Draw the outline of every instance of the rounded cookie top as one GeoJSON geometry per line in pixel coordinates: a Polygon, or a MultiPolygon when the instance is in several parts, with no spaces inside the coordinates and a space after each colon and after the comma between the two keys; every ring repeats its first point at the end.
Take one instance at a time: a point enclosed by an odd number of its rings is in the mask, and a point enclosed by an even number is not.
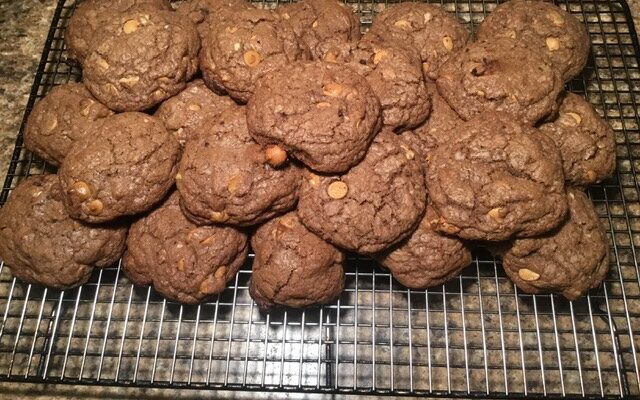
{"type": "Polygon", "coordinates": [[[455,16],[438,6],[424,3],[412,2],[405,2],[388,7],[375,17],[370,31],[384,37],[391,37],[403,43],[411,43],[419,52],[425,76],[433,80],[437,79],[441,65],[453,54],[463,48],[469,39],[469,31],[456,20],[455,16]]]}
{"type": "Polygon", "coordinates": [[[160,121],[153,117],[145,114],[132,112],[119,114],[109,117],[101,125],[102,135],[84,138],[76,143],[67,155],[58,173],[63,193],[63,199],[68,212],[72,217],[89,222],[103,222],[127,215],[132,215],[146,211],[162,199],[172,186],[174,182],[180,150],[179,144],[166,130],[160,121]]]}
{"type": "Polygon", "coordinates": [[[468,120],[474,116],[492,110],[505,112],[529,125],[534,124],[554,109],[557,97],[563,88],[563,82],[551,63],[540,53],[511,38],[505,37],[471,43],[453,56],[442,66],[437,83],[438,90],[448,103],[463,119],[468,120]]]}
{"type": "Polygon", "coordinates": [[[278,144],[294,157],[298,159],[314,170],[332,173],[343,172],[361,160],[380,125],[380,103],[367,81],[350,68],[344,65],[316,62],[291,64],[262,79],[257,90],[248,105],[247,120],[250,132],[256,141],[266,144],[278,144]]]}
{"type": "Polygon", "coordinates": [[[360,39],[360,22],[350,7],[336,0],[302,0],[295,3],[285,4],[277,8],[277,12],[292,26],[296,34],[309,49],[314,59],[322,59],[328,50],[333,46],[345,43],[355,42],[360,39]]]}
{"type": "Polygon", "coordinates": [[[177,178],[177,185],[182,197],[182,204],[191,220],[201,223],[221,223],[244,226],[257,224],[294,207],[296,203],[301,176],[299,168],[286,160],[286,153],[275,146],[264,147],[252,141],[248,135],[243,113],[237,113],[240,118],[236,123],[236,136],[244,135],[242,141],[213,129],[209,135],[202,135],[187,142],[179,167],[177,178]]]}
{"type": "Polygon", "coordinates": [[[616,162],[616,146],[615,135],[612,129],[605,120],[603,120],[591,104],[582,97],[571,93],[566,93],[560,104],[559,115],[554,121],[541,125],[540,130],[548,135],[558,146],[563,162],[565,179],[572,185],[587,186],[601,181],[611,176],[615,170],[616,162]]]}
{"type": "Polygon", "coordinates": [[[127,243],[127,250],[123,259],[124,272],[136,285],[151,285],[165,297],[187,304],[194,304],[223,291],[229,281],[233,279],[246,258],[248,250],[248,241],[246,235],[231,227],[207,226],[198,226],[188,221],[180,210],[178,193],[174,192],[161,206],[132,225],[127,243]]]}
{"type": "Polygon", "coordinates": [[[608,271],[609,259],[609,247],[605,231],[592,204],[586,195],[578,189],[570,188],[566,191],[569,208],[569,219],[557,229],[545,235],[526,239],[517,239],[500,247],[497,251],[502,257],[505,271],[512,281],[522,290],[527,293],[553,292],[561,294],[569,300],[574,300],[585,294],[588,290],[599,286],[608,271]]]}
{"type": "Polygon", "coordinates": [[[201,79],[189,83],[185,89],[177,95],[167,100],[160,105],[154,115],[162,121],[170,133],[183,145],[189,139],[198,135],[208,133],[212,126],[220,122],[222,113],[239,106],[228,96],[220,96],[210,90],[201,79]]]}
{"type": "Polygon", "coordinates": [[[527,237],[540,234],[552,229],[562,222],[567,210],[561,161],[559,153],[553,141],[537,130],[520,124],[505,114],[488,112],[457,127],[466,134],[454,142],[439,147],[430,153],[427,169],[427,181],[430,199],[440,217],[435,223],[439,230],[465,239],[499,241],[513,237],[527,237]]]}
{"type": "Polygon", "coordinates": [[[442,284],[455,277],[467,266],[471,263],[472,258],[471,251],[465,243],[457,238],[440,233],[431,226],[431,220],[439,218],[432,208],[428,205],[426,214],[418,227],[408,238],[382,253],[375,255],[376,260],[389,270],[395,279],[405,286],[414,289],[422,289],[442,284]]]}
{"type": "Polygon", "coordinates": [[[115,32],[105,39],[92,51],[83,64],[83,82],[96,98],[113,110],[120,111],[140,111],[149,108],[178,93],[186,86],[186,82],[195,74],[198,68],[198,52],[200,48],[200,41],[195,26],[186,18],[172,11],[159,10],[146,7],[134,7],[126,12],[120,13],[110,21],[110,28],[115,32]]]}
{"type": "Polygon", "coordinates": [[[57,175],[42,175],[27,178],[14,189],[5,205],[0,210],[0,256],[11,270],[13,275],[24,281],[62,290],[81,285],[89,279],[94,266],[105,267],[116,262],[124,250],[127,230],[125,225],[89,225],[69,217],[62,202],[57,175]]]}
{"type": "Polygon", "coordinates": [[[55,166],[60,165],[73,144],[78,140],[96,131],[94,127],[104,118],[114,114],[107,107],[99,103],[81,83],[69,83],[53,87],[44,98],[37,102],[29,116],[24,134],[24,139],[26,147],[47,162],[55,166]]]}
{"type": "Polygon", "coordinates": [[[383,124],[397,131],[414,128],[424,122],[429,114],[431,106],[430,96],[427,90],[418,55],[414,48],[401,43],[383,39],[375,35],[367,33],[357,44],[349,46],[339,46],[331,48],[324,57],[325,61],[334,62],[345,62],[365,78],[380,101],[382,109],[383,124]]]}
{"type": "Polygon", "coordinates": [[[235,100],[243,103],[247,102],[255,90],[257,81],[260,77],[271,75],[284,66],[294,61],[309,58],[308,49],[300,43],[293,30],[276,11],[253,8],[236,11],[233,18],[223,21],[214,27],[205,38],[200,56],[200,64],[206,84],[213,90],[225,89],[235,100]]]}
{"type": "Polygon", "coordinates": [[[502,3],[493,10],[478,27],[477,39],[490,41],[498,37],[508,37],[518,40],[527,47],[537,49],[550,60],[554,68],[559,71],[564,80],[568,81],[580,73],[586,64],[590,47],[589,36],[584,25],[572,15],[551,3],[540,1],[516,0],[502,3]]]}
{"type": "Polygon", "coordinates": [[[143,5],[150,8],[154,8],[164,10],[171,10],[170,0],[113,0],[109,1],[99,0],[85,0],[78,5],[71,16],[65,32],[64,38],[70,57],[77,60],[82,63],[89,55],[95,46],[99,44],[103,39],[111,34],[114,27],[111,23],[114,18],[117,18],[118,14],[126,12],[135,7],[143,5]]]}
{"type": "Polygon", "coordinates": [[[464,122],[460,117],[449,105],[438,92],[434,83],[427,86],[431,99],[431,111],[426,122],[413,130],[414,133],[421,142],[421,148],[427,153],[440,145],[448,143],[456,139],[462,132],[455,129],[456,127],[464,122]]]}
{"type": "Polygon", "coordinates": [[[261,309],[265,311],[278,306],[282,306],[300,308],[329,303],[337,299],[343,291],[345,278],[343,266],[345,258],[342,252],[305,228],[299,220],[294,211],[271,220],[259,228],[250,240],[255,253],[250,284],[250,295],[261,309]]]}
{"type": "Polygon", "coordinates": [[[408,236],[413,229],[418,225],[425,210],[426,192],[423,168],[415,150],[403,142],[400,137],[388,130],[383,130],[374,140],[364,160],[342,176],[322,176],[307,172],[303,178],[298,207],[298,214],[302,222],[312,231],[337,246],[360,253],[369,254],[381,251],[408,236]]]}
{"type": "Polygon", "coordinates": [[[223,22],[233,18],[236,12],[241,9],[247,9],[253,7],[250,3],[244,0],[191,0],[180,3],[176,9],[177,13],[184,15],[190,19],[196,25],[202,40],[207,35],[211,28],[223,22]]]}

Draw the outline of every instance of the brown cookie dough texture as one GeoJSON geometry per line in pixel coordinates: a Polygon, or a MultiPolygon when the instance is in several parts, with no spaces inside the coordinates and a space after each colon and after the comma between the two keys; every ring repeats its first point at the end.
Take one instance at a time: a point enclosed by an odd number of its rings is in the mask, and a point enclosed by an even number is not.
{"type": "Polygon", "coordinates": [[[76,8],[71,16],[67,27],[65,31],[65,42],[70,58],[74,59],[82,63],[99,43],[106,37],[113,33],[114,26],[110,23],[121,13],[124,13],[138,6],[143,6],[160,10],[171,10],[170,0],[83,0],[76,8]]]}
{"type": "Polygon", "coordinates": [[[545,235],[526,239],[518,239],[496,250],[503,259],[503,266],[510,279],[525,293],[539,293],[544,292],[559,293],[571,301],[584,295],[587,291],[600,285],[608,271],[609,259],[609,248],[605,231],[592,204],[586,195],[578,189],[569,188],[567,194],[569,209],[569,219],[557,229],[545,235]]]}
{"type": "Polygon", "coordinates": [[[549,231],[562,222],[567,210],[561,159],[553,141],[535,129],[521,125],[506,114],[487,112],[457,128],[467,133],[455,142],[439,147],[430,154],[427,170],[427,182],[431,202],[441,218],[434,223],[438,230],[467,239],[498,241],[515,237],[529,237],[549,231]]]}
{"type": "Polygon", "coordinates": [[[426,214],[417,229],[412,233],[410,237],[385,252],[376,255],[375,259],[392,272],[393,277],[406,287],[414,289],[422,289],[439,285],[444,283],[460,274],[462,270],[471,263],[472,257],[470,249],[460,239],[437,232],[431,225],[430,221],[439,218],[429,205],[426,214]]]}
{"type": "Polygon", "coordinates": [[[101,127],[102,135],[87,137],[76,143],[67,156],[58,173],[63,193],[63,199],[67,210],[72,217],[94,223],[107,221],[123,216],[137,214],[148,210],[162,199],[173,185],[180,153],[180,145],[166,130],[160,120],[145,114],[132,112],[119,114],[106,118],[101,127]]]}
{"type": "Polygon", "coordinates": [[[337,46],[330,49],[325,56],[325,61],[332,62],[345,62],[359,74],[365,78],[380,101],[382,109],[383,124],[397,131],[414,128],[424,122],[429,114],[431,106],[430,96],[427,90],[418,55],[415,49],[398,42],[389,41],[372,34],[366,34],[358,44],[337,46]]]}
{"type": "Polygon", "coordinates": [[[613,175],[616,164],[616,147],[615,134],[606,121],[602,119],[592,105],[581,96],[567,92],[560,104],[559,116],[552,122],[541,125],[540,130],[551,138],[559,148],[563,162],[565,179],[572,185],[587,186],[601,181],[613,175]]]}
{"type": "Polygon", "coordinates": [[[237,11],[232,18],[221,22],[212,28],[211,32],[205,37],[200,55],[200,64],[206,84],[215,91],[226,90],[232,98],[242,103],[246,103],[255,90],[257,80],[262,77],[271,75],[284,66],[294,61],[309,58],[308,48],[300,43],[289,24],[275,11],[252,8],[237,11]]]}
{"type": "Polygon", "coordinates": [[[178,193],[174,192],[161,206],[132,225],[127,243],[127,250],[123,259],[124,270],[128,277],[137,285],[151,285],[160,293],[167,298],[188,304],[198,303],[213,295],[223,291],[227,283],[233,279],[246,258],[248,250],[248,241],[246,235],[231,227],[207,226],[197,226],[187,220],[180,210],[178,193]]]}
{"type": "Polygon", "coordinates": [[[200,136],[187,142],[180,164],[176,182],[182,197],[182,205],[190,219],[200,224],[220,223],[244,226],[257,224],[293,208],[296,204],[301,177],[300,168],[287,161],[286,152],[274,146],[264,147],[252,141],[247,131],[244,113],[239,111],[234,133],[239,139],[212,129],[211,134],[200,136]]]}
{"type": "Polygon", "coordinates": [[[75,142],[88,135],[97,133],[96,127],[101,120],[113,114],[107,107],[99,103],[81,83],[70,83],[53,87],[44,98],[37,102],[29,116],[24,134],[25,147],[47,162],[55,166],[60,165],[75,142]]]}
{"type": "Polygon", "coordinates": [[[218,124],[225,118],[220,116],[230,109],[238,107],[230,97],[218,95],[207,88],[203,81],[199,79],[189,83],[183,91],[162,103],[154,115],[162,121],[169,132],[183,145],[189,139],[202,134],[208,134],[213,126],[218,124]]]}
{"type": "Polygon", "coordinates": [[[388,7],[375,18],[370,31],[382,37],[389,37],[402,43],[411,43],[419,52],[425,76],[433,80],[437,79],[441,65],[453,54],[463,48],[469,39],[469,33],[466,28],[459,23],[454,16],[438,6],[424,3],[406,2],[388,7]]]}
{"type": "Polygon", "coordinates": [[[261,80],[258,88],[248,105],[247,119],[250,132],[256,141],[265,144],[277,144],[312,169],[323,172],[334,173],[344,172],[363,158],[371,141],[381,125],[380,102],[367,82],[350,68],[344,65],[315,62],[310,63],[296,63],[288,65],[261,80]]]}
{"type": "Polygon", "coordinates": [[[556,105],[556,100],[563,87],[563,82],[553,65],[534,49],[529,48],[519,41],[506,37],[472,43],[454,55],[442,66],[437,83],[438,90],[448,103],[463,119],[468,120],[479,114],[492,110],[505,112],[531,126],[552,111],[556,105]]]}
{"type": "Polygon", "coordinates": [[[301,308],[329,303],[337,299],[343,291],[345,278],[343,267],[345,258],[342,252],[305,228],[300,222],[296,214],[292,212],[269,221],[258,229],[250,241],[255,252],[252,276],[249,288],[251,296],[261,309],[265,311],[278,306],[301,308]]]}
{"type": "Polygon", "coordinates": [[[89,279],[94,266],[103,267],[110,266],[118,260],[124,250],[127,230],[127,226],[91,225],[69,218],[63,205],[56,175],[31,176],[21,182],[13,191],[7,202],[0,210],[0,256],[18,279],[52,288],[63,290],[81,285],[89,279]]]}
{"type": "Polygon", "coordinates": [[[277,12],[292,26],[295,33],[310,50],[314,59],[321,60],[330,48],[336,45],[358,41],[361,37],[360,28],[360,22],[350,7],[335,0],[302,0],[295,3],[286,4],[277,8],[277,12]]]}
{"type": "Polygon", "coordinates": [[[413,130],[414,134],[417,136],[421,143],[421,147],[426,154],[440,145],[448,143],[456,139],[462,133],[455,128],[464,122],[460,117],[449,105],[438,92],[434,84],[428,84],[428,91],[431,97],[431,111],[426,122],[413,130]]]}
{"type": "Polygon", "coordinates": [[[177,13],[184,15],[192,21],[197,26],[201,39],[204,39],[212,27],[224,22],[233,18],[236,12],[242,9],[249,9],[253,7],[248,1],[242,0],[188,0],[179,4],[176,10],[177,13]]]}
{"type": "Polygon", "coordinates": [[[102,41],[87,58],[83,65],[83,81],[96,98],[113,110],[120,111],[140,111],[149,108],[178,93],[186,86],[186,82],[195,74],[198,68],[198,52],[200,48],[200,41],[195,25],[186,18],[172,11],[159,10],[146,7],[137,7],[113,17],[109,29],[113,29],[114,33],[102,41]]]}
{"type": "Polygon", "coordinates": [[[551,3],[540,1],[516,0],[502,3],[493,10],[478,27],[477,39],[489,41],[499,37],[508,37],[518,40],[526,47],[538,50],[550,60],[553,68],[559,71],[563,79],[567,81],[579,74],[586,64],[590,47],[589,36],[584,25],[572,15],[551,3]]]}
{"type": "Polygon", "coordinates": [[[301,185],[298,214],[302,222],[312,231],[337,246],[360,253],[369,254],[381,251],[406,237],[417,227],[425,211],[426,191],[422,164],[414,149],[389,130],[383,130],[374,140],[364,160],[342,176],[320,176],[307,171],[301,185]]]}

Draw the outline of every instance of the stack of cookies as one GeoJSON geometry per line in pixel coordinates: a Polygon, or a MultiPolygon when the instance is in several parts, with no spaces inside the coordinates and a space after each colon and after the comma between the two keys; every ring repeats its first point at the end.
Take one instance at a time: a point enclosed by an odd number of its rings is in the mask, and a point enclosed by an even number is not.
{"type": "Polygon", "coordinates": [[[564,83],[578,75],[587,62],[590,41],[582,23],[550,3],[526,0],[512,0],[497,7],[478,28],[475,42],[455,17],[436,5],[403,2],[383,10],[365,35],[351,9],[333,0],[306,0],[262,10],[242,0],[189,0],[173,10],[166,0],[84,0],[72,16],[65,37],[70,56],[83,67],[83,81],[54,87],[33,109],[23,138],[28,149],[58,169],[58,174],[26,178],[0,211],[0,255],[19,279],[63,290],[86,282],[93,268],[110,265],[123,255],[123,271],[137,285],[151,285],[165,297],[191,305],[223,291],[246,260],[250,245],[255,254],[249,292],[261,309],[311,306],[335,301],[344,289],[346,251],[372,257],[404,286],[418,289],[439,285],[459,275],[472,261],[471,247],[484,245],[502,259],[506,274],[526,293],[552,292],[574,300],[601,283],[609,266],[606,234],[584,189],[611,176],[615,168],[615,138],[612,130],[584,98],[563,91],[564,83]]]}

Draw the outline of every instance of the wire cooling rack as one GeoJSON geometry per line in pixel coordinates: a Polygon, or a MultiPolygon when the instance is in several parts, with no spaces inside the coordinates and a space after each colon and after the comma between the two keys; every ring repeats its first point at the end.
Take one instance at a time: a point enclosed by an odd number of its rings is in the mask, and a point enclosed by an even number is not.
{"type": "MultiPolygon", "coordinates": [[[[337,303],[318,309],[260,314],[248,294],[249,262],[216,300],[197,306],[182,306],[165,300],[148,288],[133,288],[118,266],[95,271],[90,282],[78,289],[59,292],[15,282],[5,265],[0,265],[0,380],[75,384],[339,393],[362,393],[459,397],[640,397],[640,278],[636,248],[640,243],[640,212],[638,174],[640,167],[640,137],[638,113],[640,98],[639,48],[629,9],[624,1],[569,0],[558,4],[586,23],[592,40],[592,56],[583,75],[569,84],[573,91],[584,94],[616,129],[618,165],[616,177],[588,190],[607,229],[612,251],[611,269],[604,286],[578,301],[569,302],[557,296],[520,294],[503,274],[499,263],[479,248],[472,265],[458,278],[443,286],[425,291],[406,290],[368,259],[350,258],[345,292],[337,303]]],[[[67,62],[63,39],[66,23],[75,5],[73,0],[59,0],[26,111],[54,85],[81,78],[79,70],[67,62]]],[[[13,187],[26,175],[45,172],[48,168],[25,151],[20,133],[0,198],[3,204],[13,187]]],[[[438,3],[467,23],[471,31],[496,4],[488,1],[470,0],[438,3]]],[[[351,1],[366,27],[386,3],[351,1]]]]}

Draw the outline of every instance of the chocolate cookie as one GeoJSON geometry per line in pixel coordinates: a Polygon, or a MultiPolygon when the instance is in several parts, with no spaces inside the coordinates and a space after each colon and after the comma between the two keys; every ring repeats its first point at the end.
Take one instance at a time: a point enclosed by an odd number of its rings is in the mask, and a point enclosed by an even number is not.
{"type": "Polygon", "coordinates": [[[178,93],[186,86],[186,82],[195,74],[198,68],[198,52],[200,48],[200,42],[196,28],[190,20],[172,11],[159,10],[146,7],[134,7],[126,12],[120,13],[114,16],[107,30],[111,29],[113,33],[99,43],[83,63],[83,82],[96,98],[113,110],[120,111],[138,111],[147,109],[178,93]]]}
{"type": "Polygon", "coordinates": [[[430,220],[439,218],[431,207],[427,206],[426,214],[417,229],[405,240],[385,252],[376,255],[375,259],[390,271],[395,279],[408,288],[422,289],[439,285],[444,283],[460,274],[463,269],[471,263],[472,257],[471,252],[465,243],[457,238],[445,235],[436,231],[431,225],[430,220]]]}
{"type": "Polygon", "coordinates": [[[413,130],[414,134],[417,136],[421,143],[421,148],[427,153],[440,145],[448,143],[456,139],[458,135],[463,133],[455,129],[456,127],[464,122],[460,117],[439,94],[434,84],[427,85],[428,91],[431,97],[431,111],[428,118],[425,123],[413,130]]]}
{"type": "Polygon", "coordinates": [[[197,27],[202,41],[210,30],[217,25],[232,18],[238,10],[252,8],[252,4],[244,0],[188,0],[179,4],[176,10],[177,13],[187,16],[197,27]]]}
{"type": "Polygon", "coordinates": [[[563,88],[562,79],[548,60],[542,54],[520,42],[506,37],[471,43],[453,56],[442,66],[437,83],[438,90],[448,103],[463,119],[468,120],[477,115],[490,110],[494,110],[508,113],[527,124],[532,125],[553,110],[558,96],[563,88]]]}
{"type": "Polygon", "coordinates": [[[342,252],[306,229],[300,222],[297,215],[293,212],[269,221],[258,229],[250,241],[255,252],[252,276],[249,287],[251,296],[263,312],[278,306],[301,308],[329,303],[337,299],[343,291],[345,278],[343,267],[345,258],[342,252]]]}
{"type": "Polygon", "coordinates": [[[242,103],[246,103],[255,90],[257,80],[261,77],[273,74],[282,67],[294,61],[310,58],[308,49],[300,43],[292,29],[275,11],[254,8],[238,10],[231,19],[225,20],[214,26],[204,40],[200,58],[200,65],[206,85],[217,91],[224,89],[236,100],[242,103]]]}
{"type": "Polygon", "coordinates": [[[292,26],[295,33],[310,50],[314,59],[322,60],[327,51],[336,44],[340,44],[359,41],[361,35],[360,30],[360,22],[351,8],[335,0],[302,0],[295,3],[286,4],[277,8],[277,12],[292,26]]]}
{"type": "Polygon", "coordinates": [[[569,219],[557,229],[545,235],[526,239],[519,239],[494,249],[503,259],[503,267],[510,278],[524,293],[539,293],[544,292],[559,293],[570,300],[574,300],[585,294],[588,290],[599,286],[608,271],[609,257],[609,248],[605,231],[592,204],[586,195],[578,189],[568,188],[567,197],[569,208],[569,219]]]}
{"type": "Polygon", "coordinates": [[[127,227],[122,225],[89,225],[70,218],[67,214],[63,205],[56,175],[42,175],[27,178],[14,189],[5,205],[0,210],[0,256],[18,279],[52,288],[63,290],[81,285],[88,280],[94,267],[106,267],[116,262],[124,251],[127,227]]]}
{"type": "Polygon", "coordinates": [[[243,138],[235,139],[217,130],[212,129],[210,134],[202,135],[187,142],[179,167],[177,178],[177,185],[182,197],[182,204],[190,219],[198,223],[222,223],[243,226],[254,225],[293,208],[296,203],[301,177],[300,168],[286,161],[286,153],[275,146],[264,147],[252,141],[248,134],[243,113],[238,113],[235,134],[243,138]]]}
{"type": "Polygon", "coordinates": [[[265,144],[277,144],[311,168],[318,171],[333,173],[344,172],[363,158],[369,145],[380,125],[380,103],[369,84],[352,69],[344,65],[314,62],[290,64],[262,79],[257,90],[248,105],[247,120],[250,132],[256,141],[265,144]]]}
{"type": "Polygon", "coordinates": [[[95,125],[104,118],[113,114],[107,107],[99,103],[81,83],[69,83],[53,87],[44,98],[37,102],[29,116],[24,134],[25,146],[31,151],[51,165],[57,166],[61,163],[72,146],[76,141],[88,135],[96,132],[95,125]]]}
{"type": "Polygon", "coordinates": [[[208,89],[202,80],[199,79],[189,83],[183,91],[162,103],[154,115],[163,121],[166,127],[182,145],[189,139],[201,134],[208,134],[213,126],[225,121],[223,114],[229,109],[238,107],[230,97],[220,96],[208,89]]]}
{"type": "Polygon", "coordinates": [[[352,68],[366,79],[381,103],[383,119],[383,124],[397,131],[413,128],[424,122],[429,114],[431,103],[429,95],[426,88],[419,58],[415,49],[402,43],[385,40],[367,32],[361,41],[354,45],[335,46],[329,49],[325,56],[325,61],[336,62],[346,62],[352,68]],[[351,47],[348,51],[344,47],[351,47]]]}
{"type": "Polygon", "coordinates": [[[565,179],[572,185],[587,186],[601,181],[611,176],[614,172],[616,164],[616,146],[615,135],[611,127],[599,115],[592,105],[579,95],[566,93],[560,104],[559,116],[552,122],[541,125],[540,130],[554,140],[560,151],[563,162],[565,179]]]}
{"type": "Polygon", "coordinates": [[[160,121],[153,117],[140,113],[132,112],[114,115],[104,120],[101,126],[102,134],[85,138],[77,142],[68,153],[59,171],[60,183],[64,194],[63,199],[67,210],[72,217],[94,223],[108,221],[121,216],[137,214],[146,211],[161,200],[173,185],[180,153],[180,145],[166,130],[160,121]]]}
{"type": "Polygon", "coordinates": [[[178,193],[174,192],[161,206],[132,225],[127,243],[127,250],[123,259],[124,272],[136,285],[151,285],[165,297],[187,304],[199,303],[214,294],[222,292],[229,281],[233,279],[247,257],[248,245],[246,235],[231,227],[205,226],[197,226],[187,220],[180,210],[178,193]]]}
{"type": "Polygon", "coordinates": [[[589,35],[584,25],[572,15],[552,3],[541,1],[517,0],[502,3],[493,10],[478,27],[477,39],[489,41],[499,37],[509,37],[517,40],[527,47],[536,49],[542,53],[551,61],[553,68],[559,71],[564,80],[568,81],[580,73],[586,64],[590,47],[589,35]]]}
{"type": "Polygon", "coordinates": [[[64,36],[66,47],[69,53],[69,57],[82,63],[89,55],[96,46],[107,36],[113,33],[112,28],[115,28],[111,23],[120,13],[124,13],[135,7],[143,5],[152,8],[163,10],[171,10],[170,0],[112,0],[108,1],[100,0],[85,0],[79,3],[70,18],[64,36]]]}
{"type": "Polygon", "coordinates": [[[508,115],[501,113],[487,112],[457,127],[466,134],[456,141],[439,147],[431,152],[427,166],[427,183],[430,199],[441,218],[434,223],[438,230],[467,239],[498,241],[515,237],[528,237],[544,233],[559,225],[565,216],[567,208],[560,155],[552,140],[534,128],[521,125],[508,115]]]}
{"type": "Polygon", "coordinates": [[[402,142],[401,138],[388,130],[383,130],[374,140],[363,161],[341,176],[319,176],[307,171],[302,182],[298,210],[298,214],[302,222],[312,231],[337,246],[360,253],[369,254],[381,251],[406,237],[417,227],[425,210],[426,192],[423,168],[415,150],[402,142]]]}
{"type": "Polygon", "coordinates": [[[425,76],[433,80],[437,79],[441,65],[453,54],[463,48],[469,39],[469,33],[466,28],[459,23],[454,16],[438,6],[424,3],[412,2],[406,2],[388,7],[375,17],[370,31],[382,37],[389,37],[402,43],[411,43],[419,52],[425,76]]]}

